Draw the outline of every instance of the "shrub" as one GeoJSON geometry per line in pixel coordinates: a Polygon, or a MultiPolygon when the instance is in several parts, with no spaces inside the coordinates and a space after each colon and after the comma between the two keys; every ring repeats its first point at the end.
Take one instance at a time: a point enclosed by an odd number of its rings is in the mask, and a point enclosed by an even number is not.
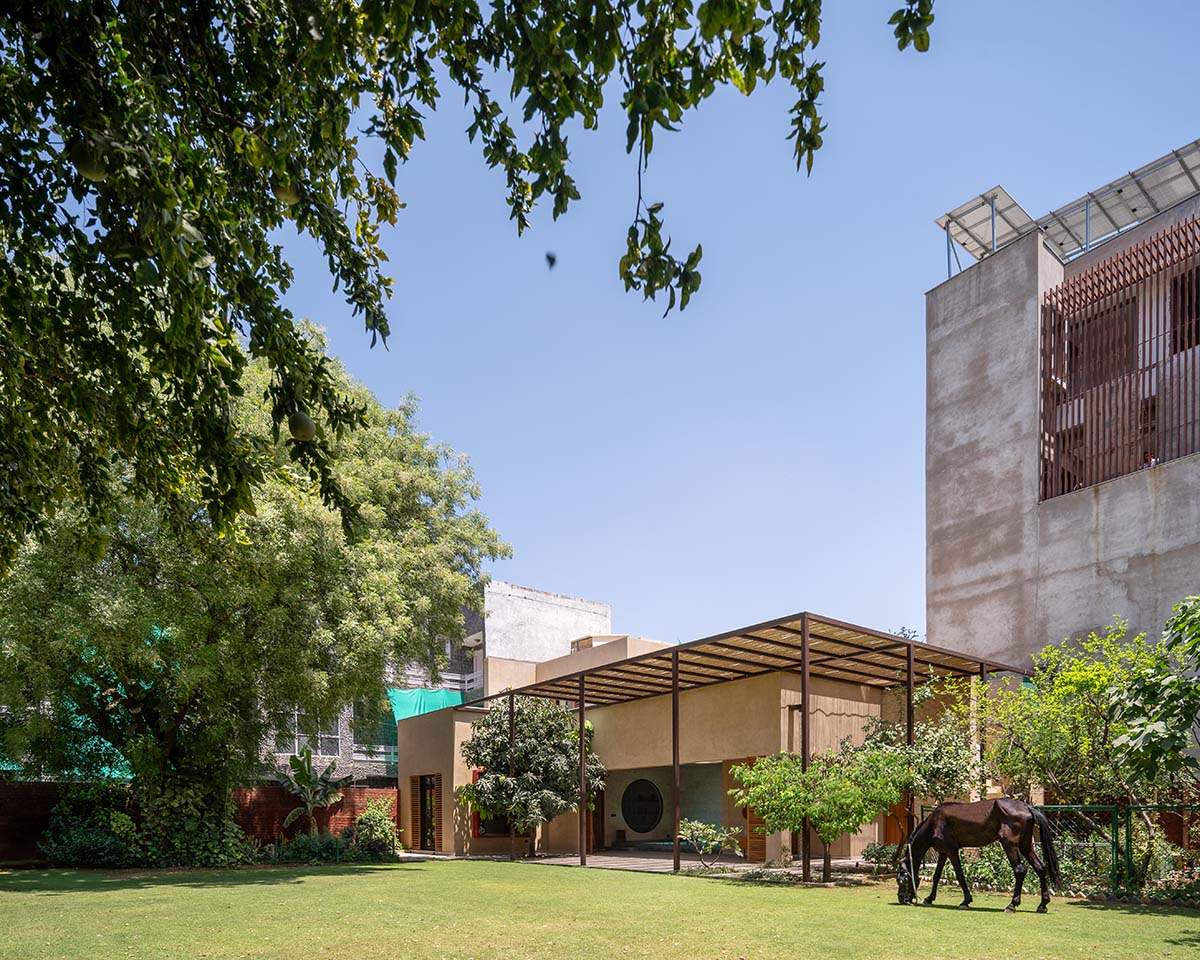
{"type": "MultiPolygon", "coordinates": [[[[1061,840],[1056,844],[1061,878],[1060,891],[1081,891],[1108,890],[1111,883],[1111,840],[1097,835],[1093,840],[1061,840]]],[[[1010,891],[1015,881],[1012,868],[1001,845],[994,843],[979,850],[977,858],[964,858],[963,867],[969,884],[985,886],[1010,891]]],[[[1027,872],[1023,886],[1023,892],[1032,893],[1040,889],[1040,881],[1031,867],[1027,872]]],[[[954,878],[948,863],[942,879],[954,878]]],[[[1041,854],[1040,840],[1035,843],[1039,858],[1041,854]]]]}
{"type": "Polygon", "coordinates": [[[225,867],[254,861],[255,857],[250,841],[234,820],[234,804],[228,790],[215,785],[171,779],[150,783],[143,781],[138,792],[142,820],[139,832],[142,859],[147,865],[164,866],[225,867]]]}
{"type": "Polygon", "coordinates": [[[336,862],[347,858],[348,846],[345,840],[335,834],[302,834],[280,847],[278,861],[285,863],[303,863],[336,862]]]}
{"type": "Polygon", "coordinates": [[[109,867],[146,866],[186,866],[223,867],[256,861],[260,857],[234,820],[232,799],[205,785],[170,781],[165,784],[139,782],[135,793],[125,783],[106,781],[97,783],[66,786],[39,845],[46,857],[55,865],[109,867]]]}
{"type": "Polygon", "coordinates": [[[395,801],[387,798],[379,798],[368,802],[365,810],[356,817],[354,824],[354,855],[356,859],[383,859],[393,857],[397,851],[398,839],[394,820],[395,814],[395,801]]]}
{"type": "Polygon", "coordinates": [[[896,862],[897,844],[892,844],[872,842],[865,846],[862,855],[862,860],[877,867],[885,866],[890,867],[896,862]]]}
{"type": "Polygon", "coordinates": [[[126,810],[130,799],[124,783],[102,782],[93,784],[67,786],[52,812],[47,829],[39,842],[40,849],[53,864],[62,866],[121,867],[136,865],[141,862],[135,822],[126,810]]]}
{"type": "Polygon", "coordinates": [[[703,866],[709,867],[714,865],[726,849],[733,851],[738,857],[745,856],[738,841],[742,831],[740,827],[728,828],[693,820],[685,819],[679,823],[679,839],[694,848],[703,866]]]}

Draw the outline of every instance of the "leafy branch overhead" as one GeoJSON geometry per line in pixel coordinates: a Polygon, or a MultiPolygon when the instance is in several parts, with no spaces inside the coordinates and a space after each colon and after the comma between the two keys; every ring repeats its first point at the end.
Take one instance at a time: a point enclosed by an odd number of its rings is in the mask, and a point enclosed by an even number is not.
{"type": "MultiPolygon", "coordinates": [[[[660,204],[643,203],[640,180],[659,130],[670,130],[721,85],[748,93],[777,76],[796,91],[790,124],[797,164],[810,169],[825,126],[819,110],[823,64],[809,58],[820,38],[820,0],[658,0],[424,3],[389,0],[212,0],[204,5],[101,0],[13,0],[0,24],[0,460],[0,573],[11,563],[23,536],[40,532],[62,503],[80,497],[99,520],[111,511],[115,483],[168,499],[193,486],[219,529],[253,506],[267,451],[236,424],[230,410],[248,357],[265,360],[273,374],[264,398],[276,427],[290,420],[291,456],[320,483],[321,496],[353,519],[334,469],[331,441],[363,422],[364,410],[336,387],[324,355],[301,335],[281,300],[295,278],[280,243],[280,230],[311,237],[327,261],[331,279],[375,342],[387,340],[393,282],[379,238],[400,216],[399,173],[448,87],[464,96],[474,117],[466,133],[503,177],[511,217],[523,232],[535,203],[547,197],[557,218],[580,196],[570,172],[569,127],[596,128],[606,92],[618,95],[628,121],[627,149],[638,157],[638,201],[620,272],[626,287],[685,306],[699,285],[700,247],[678,258],[664,238],[660,204]]],[[[892,20],[901,47],[927,48],[931,0],[907,0],[892,20]]]]}

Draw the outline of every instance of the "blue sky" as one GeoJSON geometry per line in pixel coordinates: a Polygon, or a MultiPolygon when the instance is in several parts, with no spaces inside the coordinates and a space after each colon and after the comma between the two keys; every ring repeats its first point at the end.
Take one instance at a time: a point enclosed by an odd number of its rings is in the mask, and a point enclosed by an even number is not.
{"type": "Polygon", "coordinates": [[[599,131],[572,135],[574,172],[584,198],[556,223],[545,209],[519,240],[507,218],[502,181],[466,141],[461,97],[448,94],[397,183],[407,208],[384,240],[396,285],[389,350],[374,348],[331,286],[323,260],[302,241],[286,241],[299,277],[287,300],[295,312],[327,327],[333,352],[387,404],[411,392],[421,399],[420,427],[470,457],[484,492],[481,506],[515,552],[491,571],[498,578],[612,603],[616,631],[680,641],[803,609],[882,628],[924,627],[924,292],[945,278],[944,240],[933,218],[999,182],[1035,217],[1199,136],[1190,76],[1200,7],[1194,3],[940,1],[929,54],[898,53],[885,21],[899,0],[827,0],[820,58],[826,60],[825,142],[810,178],[795,172],[787,130],[788,89],[776,84],[747,99],[727,90],[687,117],[682,133],[658,135],[645,185],[647,199],[662,200],[677,250],[704,242],[703,287],[686,312],[670,314],[623,291],[616,268],[635,201],[635,164],[624,152],[624,123],[618,109],[607,110],[599,131]]]}

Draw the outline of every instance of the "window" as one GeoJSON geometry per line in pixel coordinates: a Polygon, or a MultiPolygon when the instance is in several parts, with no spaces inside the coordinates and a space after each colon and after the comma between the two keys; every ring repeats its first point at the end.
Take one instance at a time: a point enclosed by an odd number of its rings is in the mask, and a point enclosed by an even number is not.
{"type": "Polygon", "coordinates": [[[354,707],[355,735],[353,754],[354,760],[386,762],[390,770],[394,768],[397,761],[397,729],[395,719],[389,707],[373,730],[364,727],[365,711],[362,704],[356,703],[354,707]]]}
{"type": "Polygon", "coordinates": [[[456,674],[470,674],[474,668],[474,651],[466,648],[457,642],[447,642],[447,663],[446,672],[456,674]]]}
{"type": "Polygon", "coordinates": [[[1061,431],[1051,437],[1045,446],[1042,453],[1043,487],[1043,499],[1080,488],[1086,452],[1084,446],[1084,432],[1081,426],[1061,431]]]}
{"type": "Polygon", "coordinates": [[[1171,279],[1171,348],[1173,353],[1179,353],[1192,348],[1200,344],[1200,266],[1171,279]]]}
{"type": "Polygon", "coordinates": [[[1192,361],[1200,348],[1200,255],[1200,219],[1190,217],[1070,277],[1045,293],[1040,311],[1040,412],[1041,422],[1040,483],[1043,501],[1195,452],[1200,388],[1192,361]]]}
{"type": "Polygon", "coordinates": [[[310,746],[315,756],[340,756],[340,738],[338,724],[336,720],[319,729],[315,740],[303,731],[312,728],[306,715],[298,711],[293,713],[290,728],[278,732],[275,743],[276,752],[299,755],[306,746],[310,746]]]}
{"type": "Polygon", "coordinates": [[[637,779],[630,783],[624,792],[621,803],[622,816],[627,826],[635,833],[647,834],[656,829],[661,821],[663,813],[663,802],[661,793],[654,783],[645,779],[637,779]]]}
{"type": "Polygon", "coordinates": [[[1070,318],[1068,323],[1066,351],[1070,396],[1078,396],[1088,390],[1137,370],[1138,324],[1137,297],[1130,297],[1115,304],[1105,304],[1098,308],[1091,308],[1070,318]]]}

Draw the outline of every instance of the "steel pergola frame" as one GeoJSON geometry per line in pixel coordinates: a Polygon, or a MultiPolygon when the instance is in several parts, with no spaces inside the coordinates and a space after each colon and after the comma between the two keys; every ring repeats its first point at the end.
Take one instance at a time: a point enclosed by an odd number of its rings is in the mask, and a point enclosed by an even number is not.
{"type": "MultiPolygon", "coordinates": [[[[1026,670],[806,611],[555,677],[472,701],[474,706],[505,697],[510,719],[510,745],[515,735],[513,721],[515,696],[533,696],[571,702],[579,714],[580,748],[579,863],[586,866],[588,841],[585,733],[586,711],[659,696],[671,696],[674,871],[680,870],[680,693],[774,673],[795,673],[800,675],[800,703],[790,708],[801,711],[801,761],[806,766],[810,755],[810,680],[815,677],[880,688],[905,686],[907,741],[912,744],[915,720],[914,695],[916,685],[945,677],[987,677],[995,672],[1029,676],[1026,670]]],[[[802,835],[804,880],[811,879],[808,829],[802,835]]],[[[908,828],[912,827],[912,800],[908,797],[908,828]]]]}

